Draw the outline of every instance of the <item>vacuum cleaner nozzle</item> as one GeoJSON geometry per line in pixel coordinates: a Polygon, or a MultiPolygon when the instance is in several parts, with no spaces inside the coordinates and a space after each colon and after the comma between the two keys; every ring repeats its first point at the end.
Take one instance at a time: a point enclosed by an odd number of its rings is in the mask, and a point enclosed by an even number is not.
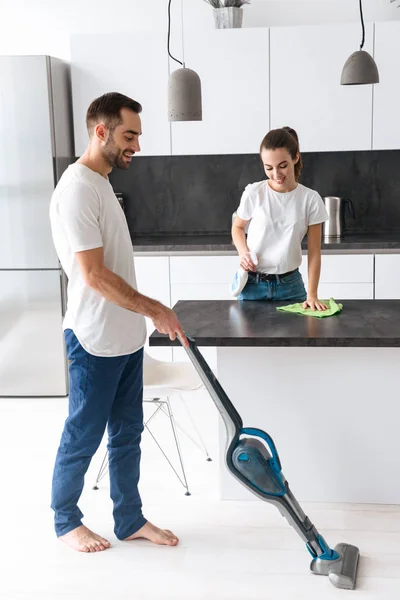
{"type": "Polygon", "coordinates": [[[358,563],[360,554],[358,548],[350,544],[340,543],[335,546],[334,550],[340,557],[334,560],[322,560],[317,558],[312,560],[310,567],[313,574],[328,576],[332,584],[339,588],[351,590],[355,587],[358,563]]]}

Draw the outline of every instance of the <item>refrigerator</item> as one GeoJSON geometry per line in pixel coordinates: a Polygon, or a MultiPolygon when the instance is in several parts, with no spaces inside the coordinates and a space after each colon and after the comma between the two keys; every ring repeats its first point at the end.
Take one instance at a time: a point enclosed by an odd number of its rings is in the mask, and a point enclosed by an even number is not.
{"type": "Polygon", "coordinates": [[[63,171],[74,159],[72,108],[69,66],[61,60],[46,56],[0,56],[0,397],[66,396],[67,392],[67,367],[62,327],[62,322],[66,301],[66,279],[61,269],[52,241],[49,217],[49,203],[54,188],[63,171]]]}

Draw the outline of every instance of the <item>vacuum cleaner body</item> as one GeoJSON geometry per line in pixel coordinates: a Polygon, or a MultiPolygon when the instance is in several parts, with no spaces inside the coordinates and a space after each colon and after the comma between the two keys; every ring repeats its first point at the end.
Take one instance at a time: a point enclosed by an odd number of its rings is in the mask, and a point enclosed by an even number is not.
{"type": "Polygon", "coordinates": [[[227,436],[225,462],[228,469],[237,480],[259,498],[276,506],[305,542],[306,546],[312,557],[310,569],[313,574],[328,576],[334,586],[344,589],[354,589],[359,558],[359,550],[356,546],[340,543],[331,549],[313,524],[303,511],[291,491],[288,482],[283,475],[279,456],[273,440],[268,433],[256,428],[244,428],[241,418],[198,349],[193,339],[189,337],[190,346],[186,351],[211,396],[225,424],[227,436]]]}

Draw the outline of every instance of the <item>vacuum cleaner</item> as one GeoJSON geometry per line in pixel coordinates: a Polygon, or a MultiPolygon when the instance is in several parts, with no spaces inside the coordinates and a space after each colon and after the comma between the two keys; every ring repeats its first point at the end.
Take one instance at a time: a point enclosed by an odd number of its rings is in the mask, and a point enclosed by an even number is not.
{"type": "Polygon", "coordinates": [[[225,461],[227,468],[236,479],[259,498],[276,506],[282,515],[286,518],[303,540],[312,558],[310,569],[313,574],[327,576],[333,585],[338,588],[351,590],[355,588],[359,554],[359,549],[355,546],[341,542],[331,549],[313,524],[303,511],[291,491],[288,482],[283,475],[278,452],[270,435],[262,430],[251,427],[244,427],[240,416],[198,349],[193,338],[187,335],[189,346],[186,351],[216,406],[224,422],[227,435],[225,461]]]}

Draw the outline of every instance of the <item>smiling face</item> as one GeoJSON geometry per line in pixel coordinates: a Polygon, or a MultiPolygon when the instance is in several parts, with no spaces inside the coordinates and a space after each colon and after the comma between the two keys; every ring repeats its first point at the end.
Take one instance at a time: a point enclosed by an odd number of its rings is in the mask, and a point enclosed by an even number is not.
{"type": "Polygon", "coordinates": [[[120,115],[121,122],[112,129],[109,129],[105,140],[102,144],[102,153],[104,158],[111,168],[128,169],[131,162],[132,158],[135,153],[140,151],[139,137],[142,133],[141,128],[141,120],[139,114],[127,108],[121,108],[120,115]]]}
{"type": "Polygon", "coordinates": [[[277,148],[273,150],[262,148],[261,153],[261,159],[263,163],[265,172],[269,180],[269,184],[272,189],[278,192],[288,192],[296,188],[297,184],[295,173],[295,165],[299,159],[299,155],[293,160],[287,148],[277,148]]]}

